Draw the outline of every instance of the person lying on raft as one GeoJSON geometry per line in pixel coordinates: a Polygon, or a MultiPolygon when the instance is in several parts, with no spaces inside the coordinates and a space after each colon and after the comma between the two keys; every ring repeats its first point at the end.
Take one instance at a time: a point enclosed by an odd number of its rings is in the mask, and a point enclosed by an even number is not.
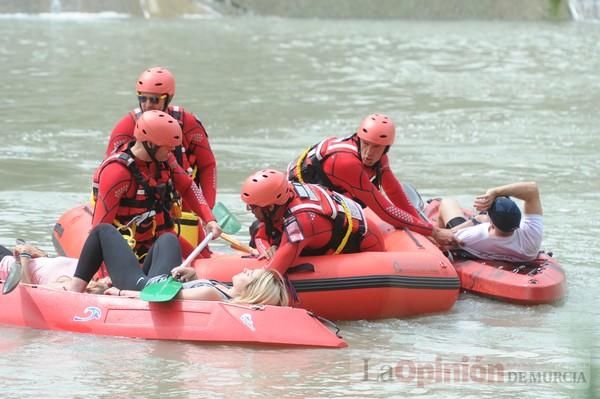
{"type": "Polygon", "coordinates": [[[254,173],[246,179],[241,190],[241,198],[260,222],[256,236],[257,247],[262,254],[277,247],[267,266],[268,269],[273,268],[283,274],[290,267],[297,263],[297,258],[301,255],[318,255],[372,251],[385,251],[382,233],[375,224],[367,220],[359,204],[344,196],[317,185],[310,184],[290,183],[284,173],[269,168],[254,173]]]}
{"type": "Polygon", "coordinates": [[[174,267],[181,264],[181,254],[179,241],[173,233],[162,234],[156,241],[141,265],[122,236],[114,226],[107,224],[100,224],[92,229],[84,244],[81,255],[79,260],[65,257],[48,257],[46,253],[30,245],[16,245],[15,250],[15,257],[6,256],[0,261],[0,277],[8,272],[13,261],[18,257],[24,270],[21,281],[25,283],[47,285],[79,292],[90,291],[90,287],[94,293],[103,293],[112,285],[123,289],[140,290],[154,277],[168,275],[174,267]],[[104,262],[109,271],[110,278],[104,278],[97,281],[92,281],[93,276],[104,262]]]}
{"type": "MultiPolygon", "coordinates": [[[[100,224],[91,231],[84,245],[80,259],[61,257],[48,257],[46,253],[30,245],[15,246],[15,253],[20,259],[24,271],[21,282],[44,285],[54,288],[89,293],[135,296],[149,283],[162,280],[170,273],[175,277],[187,282],[177,298],[184,299],[209,300],[229,300],[240,303],[288,306],[288,296],[284,281],[278,273],[262,269],[253,271],[245,271],[233,277],[234,288],[229,287],[213,280],[202,280],[188,281],[196,277],[193,268],[175,267],[181,264],[181,252],[179,242],[176,236],[170,233],[164,234],[158,238],[141,267],[126,242],[114,226],[107,224],[100,224]],[[95,281],[89,281],[104,261],[111,277],[95,281]]],[[[0,247],[0,279],[5,280],[15,258],[5,247],[0,247]]]]}
{"type": "Polygon", "coordinates": [[[83,291],[104,260],[113,286],[104,294],[133,297],[138,297],[141,290],[149,284],[166,279],[168,275],[185,282],[183,289],[176,298],[181,299],[227,301],[242,303],[287,306],[289,301],[286,287],[281,275],[275,272],[262,269],[239,273],[232,278],[233,286],[229,287],[215,280],[196,280],[195,270],[190,267],[181,267],[181,250],[177,237],[171,233],[161,235],[156,242],[147,256],[143,269],[139,267],[137,259],[114,226],[102,223],[91,231],[90,238],[86,242],[69,287],[71,291],[83,292],[83,291]]]}
{"type": "Polygon", "coordinates": [[[486,193],[475,198],[474,207],[479,211],[487,211],[487,215],[477,215],[467,220],[466,216],[457,201],[453,199],[443,199],[440,204],[438,224],[452,230],[459,248],[480,259],[500,260],[513,262],[528,261],[535,259],[539,253],[543,236],[543,213],[539,190],[536,182],[520,182],[488,189],[486,193]],[[512,196],[524,201],[524,218],[521,218],[521,211],[515,202],[507,196],[512,196]]]}
{"type": "MultiPolygon", "coordinates": [[[[14,247],[12,252],[3,246],[0,246],[0,280],[6,280],[14,262],[20,262],[23,272],[19,281],[28,284],[42,285],[60,289],[66,289],[71,280],[77,264],[77,259],[62,257],[49,257],[46,252],[30,244],[19,244],[14,247]]],[[[102,294],[110,287],[110,279],[102,279],[91,282],[84,290],[89,293],[102,294]]]]}
{"type": "MultiPolygon", "coordinates": [[[[289,299],[285,283],[280,273],[271,269],[247,269],[233,276],[231,287],[214,280],[196,279],[195,270],[190,267],[177,267],[171,273],[176,278],[181,278],[185,275],[191,280],[184,283],[181,291],[177,294],[176,299],[218,301],[230,301],[234,303],[257,304],[280,306],[288,306],[289,299]]],[[[113,287],[104,294],[132,297],[140,297],[140,291],[121,290],[113,287]]]]}

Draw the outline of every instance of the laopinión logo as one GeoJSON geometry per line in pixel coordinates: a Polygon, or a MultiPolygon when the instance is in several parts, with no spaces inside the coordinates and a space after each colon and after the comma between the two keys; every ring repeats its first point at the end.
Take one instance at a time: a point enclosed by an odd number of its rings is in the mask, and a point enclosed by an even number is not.
{"type": "Polygon", "coordinates": [[[589,363],[585,364],[553,365],[551,370],[529,364],[516,364],[488,359],[482,356],[471,357],[467,356],[456,357],[456,360],[448,360],[437,354],[432,361],[420,361],[408,359],[403,359],[393,362],[383,362],[368,358],[362,358],[362,381],[381,382],[392,382],[408,384],[413,384],[421,388],[431,384],[463,384],[467,383],[486,384],[553,384],[564,385],[574,389],[588,389],[590,380],[591,372],[589,363]]]}

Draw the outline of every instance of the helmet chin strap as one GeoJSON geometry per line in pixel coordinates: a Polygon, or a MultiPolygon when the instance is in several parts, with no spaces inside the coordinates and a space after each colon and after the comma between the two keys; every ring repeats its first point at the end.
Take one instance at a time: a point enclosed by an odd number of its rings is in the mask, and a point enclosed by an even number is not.
{"type": "Polygon", "coordinates": [[[156,169],[155,167],[155,172],[156,178],[158,178],[160,174],[159,162],[156,158],[155,156],[158,149],[158,147],[154,145],[151,146],[148,142],[145,141],[142,143],[144,148],[153,162],[155,163],[156,169]]]}
{"type": "Polygon", "coordinates": [[[167,113],[167,110],[170,103],[172,99],[172,96],[167,95],[164,106],[162,110],[163,112],[167,113]]]}
{"type": "Polygon", "coordinates": [[[358,157],[362,164],[362,155],[361,153],[362,141],[360,137],[358,137],[358,133],[354,133],[353,137],[356,137],[357,139],[357,143],[358,157]]]}
{"type": "Polygon", "coordinates": [[[153,145],[152,146],[146,141],[142,142],[142,144],[152,161],[157,162],[158,162],[155,156],[157,151],[157,147],[153,145]]]}

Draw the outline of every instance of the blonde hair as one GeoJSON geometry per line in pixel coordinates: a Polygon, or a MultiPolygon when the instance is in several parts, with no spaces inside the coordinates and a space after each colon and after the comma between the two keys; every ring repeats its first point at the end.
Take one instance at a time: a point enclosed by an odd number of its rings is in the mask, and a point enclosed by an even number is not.
{"type": "Polygon", "coordinates": [[[232,301],[236,303],[259,304],[281,306],[288,306],[289,302],[288,294],[285,282],[280,273],[275,270],[269,269],[261,269],[254,277],[239,296],[232,301]]]}

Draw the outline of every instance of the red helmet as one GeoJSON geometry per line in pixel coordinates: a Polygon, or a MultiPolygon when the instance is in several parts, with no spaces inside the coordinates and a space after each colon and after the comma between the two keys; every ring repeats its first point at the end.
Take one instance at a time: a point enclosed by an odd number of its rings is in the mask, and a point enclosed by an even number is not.
{"type": "Polygon", "coordinates": [[[276,170],[268,169],[258,171],[248,177],[242,185],[241,194],[241,198],[246,204],[261,207],[266,207],[272,205],[281,205],[285,204],[292,194],[292,190],[285,174],[276,170]]]}
{"type": "Polygon", "coordinates": [[[136,141],[145,142],[149,142],[157,146],[166,146],[175,147],[181,145],[182,141],[182,131],[178,121],[168,114],[161,111],[152,110],[144,112],[138,119],[134,131],[134,136],[136,141]]]}
{"type": "Polygon", "coordinates": [[[175,93],[175,80],[173,75],[168,69],[161,67],[154,67],[145,70],[139,77],[136,84],[136,89],[138,93],[145,92],[161,95],[162,94],[167,94],[171,99],[175,93]]]}
{"type": "Polygon", "coordinates": [[[360,125],[357,133],[359,138],[369,143],[379,145],[389,146],[393,144],[395,137],[395,126],[392,120],[388,116],[381,114],[372,114],[363,119],[360,125]]]}

